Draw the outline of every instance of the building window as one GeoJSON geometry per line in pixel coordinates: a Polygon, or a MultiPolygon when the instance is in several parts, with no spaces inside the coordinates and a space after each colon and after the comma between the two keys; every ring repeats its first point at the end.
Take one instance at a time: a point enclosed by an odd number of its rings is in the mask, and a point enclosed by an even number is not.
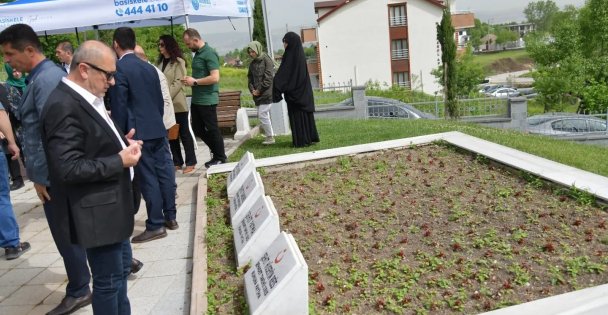
{"type": "Polygon", "coordinates": [[[391,56],[393,60],[406,59],[408,59],[409,54],[408,53],[408,43],[406,39],[401,39],[397,40],[393,40],[391,44],[392,45],[391,56]]]}
{"type": "Polygon", "coordinates": [[[409,79],[409,73],[407,72],[396,72],[394,73],[393,74],[393,84],[402,87],[408,87],[410,86],[409,79]]]}
{"type": "Polygon", "coordinates": [[[391,6],[390,9],[390,25],[391,27],[396,26],[406,26],[407,24],[406,11],[406,7],[404,6],[391,6]]]}

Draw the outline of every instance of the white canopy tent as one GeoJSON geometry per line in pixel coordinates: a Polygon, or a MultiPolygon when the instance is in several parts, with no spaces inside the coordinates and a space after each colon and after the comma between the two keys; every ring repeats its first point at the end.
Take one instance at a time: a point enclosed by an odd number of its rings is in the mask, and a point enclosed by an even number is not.
{"type": "Polygon", "coordinates": [[[13,24],[22,23],[30,25],[35,31],[50,34],[73,32],[76,28],[80,31],[92,29],[112,29],[123,26],[139,27],[189,23],[222,19],[251,17],[251,11],[250,0],[105,0],[13,0],[15,1],[0,4],[0,31],[13,24]]]}

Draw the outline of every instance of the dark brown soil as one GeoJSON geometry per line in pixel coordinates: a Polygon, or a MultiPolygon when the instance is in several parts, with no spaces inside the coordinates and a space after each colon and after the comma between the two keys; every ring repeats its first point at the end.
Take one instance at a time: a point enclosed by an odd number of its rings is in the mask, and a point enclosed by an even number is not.
{"type": "MultiPolygon", "coordinates": [[[[346,313],[367,314],[377,313],[426,314],[477,313],[567,292],[608,282],[608,248],[607,213],[594,204],[587,194],[566,189],[551,187],[539,179],[491,164],[485,158],[472,156],[443,145],[431,145],[412,149],[392,150],[364,156],[342,158],[324,163],[314,162],[305,167],[261,170],[266,192],[272,199],[280,216],[281,229],[293,234],[308,264],[311,313],[326,314],[346,313]]],[[[210,314],[240,314],[245,312],[241,271],[235,271],[231,230],[226,224],[225,176],[214,176],[209,182],[208,211],[209,266],[210,314]],[[224,231],[224,240],[215,240],[220,230],[224,231]]]]}
{"type": "Polygon", "coordinates": [[[512,72],[532,69],[533,65],[533,60],[529,58],[524,58],[516,60],[512,58],[503,58],[493,62],[493,63],[489,65],[492,73],[498,73],[496,74],[503,73],[512,72]]]}

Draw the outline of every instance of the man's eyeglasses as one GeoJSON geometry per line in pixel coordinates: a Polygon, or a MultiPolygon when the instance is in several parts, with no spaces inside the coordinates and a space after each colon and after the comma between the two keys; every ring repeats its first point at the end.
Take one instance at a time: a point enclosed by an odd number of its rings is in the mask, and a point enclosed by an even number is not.
{"type": "Polygon", "coordinates": [[[107,71],[87,62],[82,62],[80,63],[85,64],[90,67],[98,71],[102,72],[105,76],[107,81],[109,81],[113,79],[116,73],[116,71],[112,72],[107,71]]]}

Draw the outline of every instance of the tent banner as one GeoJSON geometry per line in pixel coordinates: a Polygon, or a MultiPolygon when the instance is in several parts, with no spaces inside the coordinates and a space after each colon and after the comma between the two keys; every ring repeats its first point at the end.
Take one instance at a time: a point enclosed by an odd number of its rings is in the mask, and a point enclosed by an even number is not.
{"type": "Polygon", "coordinates": [[[30,25],[36,32],[51,30],[65,29],[79,27],[87,28],[96,25],[111,24],[153,19],[166,19],[185,15],[217,17],[246,17],[250,16],[249,0],[108,0],[10,0],[6,3],[0,3],[0,30],[13,24],[22,23],[30,25]]]}
{"type": "Polygon", "coordinates": [[[239,17],[251,17],[250,11],[251,6],[248,0],[234,0],[230,1],[210,0],[194,0],[190,1],[184,1],[185,11],[188,15],[222,16],[239,17]]]}

